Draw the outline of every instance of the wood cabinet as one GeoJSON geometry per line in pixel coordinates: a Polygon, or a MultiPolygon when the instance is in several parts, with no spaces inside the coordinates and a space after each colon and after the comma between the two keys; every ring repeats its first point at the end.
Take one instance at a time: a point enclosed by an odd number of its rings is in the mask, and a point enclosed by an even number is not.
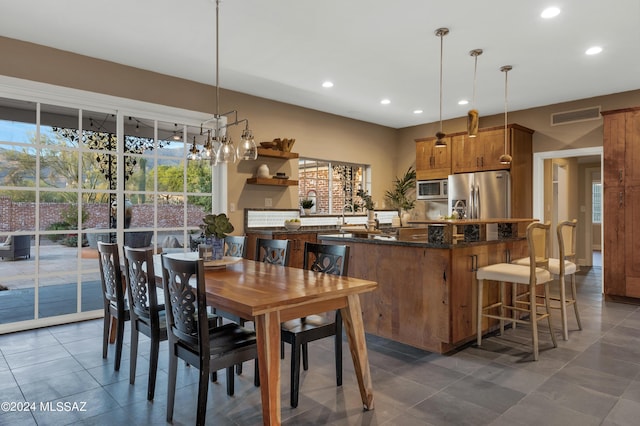
{"type": "MultiPolygon", "coordinates": [[[[452,156],[452,169],[453,173],[461,173],[481,171],[499,170],[510,169],[510,164],[501,164],[499,161],[500,156],[504,153],[504,128],[493,128],[479,131],[476,138],[469,138],[467,134],[455,136],[453,139],[452,156]]],[[[508,153],[512,153],[511,148],[508,153]]]]}
{"type": "Polygon", "coordinates": [[[603,112],[604,122],[603,160],[604,164],[603,177],[603,213],[604,292],[607,297],[616,297],[633,298],[635,303],[640,302],[640,231],[640,170],[637,166],[640,162],[640,107],[628,109],[603,112]]]}
{"type": "Polygon", "coordinates": [[[311,242],[317,242],[317,232],[298,232],[276,231],[246,231],[247,239],[247,251],[246,257],[255,261],[256,243],[257,238],[268,239],[286,239],[290,240],[289,266],[300,268],[303,268],[304,254],[304,244],[306,241],[311,242]]]}
{"type": "Polygon", "coordinates": [[[446,146],[440,147],[435,147],[436,138],[416,139],[416,180],[445,179],[451,172],[451,138],[445,138],[446,146]]]}

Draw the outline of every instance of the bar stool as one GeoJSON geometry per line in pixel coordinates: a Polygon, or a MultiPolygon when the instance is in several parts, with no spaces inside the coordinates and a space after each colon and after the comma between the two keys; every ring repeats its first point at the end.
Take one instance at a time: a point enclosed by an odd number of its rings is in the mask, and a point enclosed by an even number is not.
{"type": "Polygon", "coordinates": [[[538,361],[538,321],[547,319],[554,348],[557,344],[552,325],[550,311],[549,286],[552,276],[548,269],[549,261],[549,239],[550,222],[543,224],[535,222],[529,225],[526,232],[529,250],[530,266],[526,266],[509,263],[499,263],[478,268],[476,273],[477,283],[477,345],[481,347],[482,337],[482,321],[483,317],[498,319],[500,323],[500,333],[504,334],[505,321],[509,321],[514,326],[518,323],[531,324],[533,353],[534,360],[538,361]],[[500,301],[486,306],[482,306],[484,281],[499,282],[500,301]],[[505,281],[512,283],[511,305],[506,303],[505,281]],[[518,284],[528,285],[526,293],[517,294],[518,284]],[[542,285],[544,291],[543,295],[537,295],[538,285],[542,285]],[[499,308],[499,315],[484,312],[499,308]],[[537,297],[544,297],[544,304],[537,303],[537,297]],[[545,307],[544,312],[539,312],[538,307],[545,307]],[[528,320],[526,315],[518,316],[518,313],[528,314],[528,320]]]}
{"type": "MultiPolygon", "coordinates": [[[[575,274],[577,270],[576,261],[576,235],[577,220],[563,221],[557,225],[557,234],[559,254],[559,258],[549,258],[549,271],[555,276],[559,277],[559,297],[550,297],[551,302],[559,302],[551,305],[551,309],[560,309],[563,334],[563,339],[568,341],[567,307],[573,305],[577,323],[579,330],[582,330],[581,322],[577,303],[575,278],[575,274]],[[567,299],[566,292],[566,283],[565,276],[571,275],[571,297],[567,299]]],[[[529,265],[529,258],[522,258],[514,261],[513,263],[524,265],[529,265]]]]}

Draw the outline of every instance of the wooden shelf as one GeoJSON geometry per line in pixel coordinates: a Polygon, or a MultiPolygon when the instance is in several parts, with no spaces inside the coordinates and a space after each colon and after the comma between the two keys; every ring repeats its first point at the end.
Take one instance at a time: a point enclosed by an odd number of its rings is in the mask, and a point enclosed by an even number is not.
{"type": "Polygon", "coordinates": [[[246,182],[248,184],[262,185],[277,186],[297,186],[299,181],[295,180],[286,179],[268,178],[248,178],[246,182]]]}
{"type": "Polygon", "coordinates": [[[294,159],[299,157],[298,153],[280,151],[278,150],[263,148],[257,148],[258,156],[285,159],[294,159]]]}

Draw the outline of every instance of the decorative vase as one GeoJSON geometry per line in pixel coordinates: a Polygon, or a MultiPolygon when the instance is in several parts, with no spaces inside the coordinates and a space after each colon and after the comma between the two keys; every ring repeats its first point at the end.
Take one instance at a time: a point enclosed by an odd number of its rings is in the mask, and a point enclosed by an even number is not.
{"type": "Polygon", "coordinates": [[[407,226],[410,224],[408,223],[411,219],[411,213],[403,210],[402,212],[401,219],[401,226],[407,226]]]}
{"type": "Polygon", "coordinates": [[[205,239],[205,243],[212,247],[212,260],[219,260],[223,258],[224,254],[224,239],[213,236],[207,236],[205,239]]]}
{"type": "Polygon", "coordinates": [[[262,164],[257,168],[256,175],[259,178],[268,178],[270,177],[270,173],[269,168],[266,164],[262,164]]]}
{"type": "Polygon", "coordinates": [[[303,208],[304,214],[306,216],[312,215],[311,214],[311,208],[303,208]]]}
{"type": "Polygon", "coordinates": [[[375,211],[373,210],[368,210],[367,213],[367,229],[369,230],[373,230],[376,228],[375,211]]]}

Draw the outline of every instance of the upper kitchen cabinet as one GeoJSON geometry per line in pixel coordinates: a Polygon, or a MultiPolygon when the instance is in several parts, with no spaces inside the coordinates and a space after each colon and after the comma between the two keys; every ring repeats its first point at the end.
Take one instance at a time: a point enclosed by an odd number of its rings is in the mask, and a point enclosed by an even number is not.
{"type": "Polygon", "coordinates": [[[637,260],[640,256],[640,194],[640,167],[636,167],[640,160],[640,108],[627,109],[602,112],[604,118],[603,131],[603,208],[604,212],[603,221],[604,264],[603,273],[605,295],[609,298],[615,297],[634,298],[634,304],[640,297],[640,264],[637,260]]]}
{"type": "Polygon", "coordinates": [[[440,147],[435,147],[436,137],[416,139],[416,180],[445,179],[451,172],[451,138],[445,138],[446,146],[440,147]]]}
{"type": "MultiPolygon", "coordinates": [[[[505,142],[504,127],[494,127],[480,130],[476,138],[469,138],[466,133],[452,136],[452,173],[460,173],[495,170],[507,170],[512,169],[513,165],[499,163],[499,158],[504,152],[505,142]]],[[[532,150],[531,144],[533,131],[513,123],[507,127],[507,145],[508,153],[512,155],[514,163],[524,160],[531,162],[532,150]]]]}

